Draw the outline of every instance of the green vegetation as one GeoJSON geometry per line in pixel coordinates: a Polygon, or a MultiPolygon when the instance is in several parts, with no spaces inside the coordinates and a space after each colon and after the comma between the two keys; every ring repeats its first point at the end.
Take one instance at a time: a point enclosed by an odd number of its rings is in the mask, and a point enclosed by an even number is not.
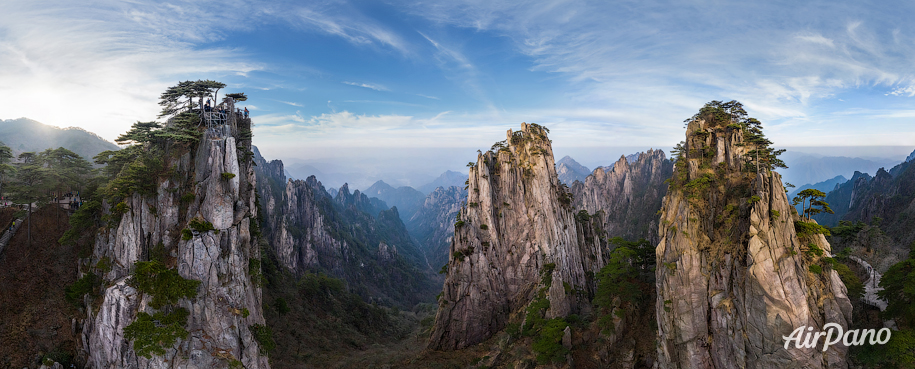
{"type": "Polygon", "coordinates": [[[815,257],[822,256],[825,252],[815,244],[813,243],[809,243],[806,248],[805,253],[808,257],[815,257]]]}
{"type": "Polygon", "coordinates": [[[805,189],[799,193],[793,200],[794,206],[801,204],[802,206],[802,215],[809,221],[812,215],[815,215],[820,213],[824,213],[834,214],[833,210],[829,207],[829,204],[820,199],[825,198],[826,194],[821,191],[814,189],[805,189]]]}
{"type": "MultiPolygon", "coordinates": [[[[213,101],[218,101],[217,97],[218,91],[226,86],[224,83],[210,80],[198,80],[196,81],[183,81],[174,86],[170,87],[160,95],[160,104],[162,107],[159,117],[166,117],[175,115],[183,111],[188,111],[192,109],[202,107],[204,98],[212,98],[213,101]]],[[[233,96],[244,96],[243,92],[242,94],[233,94],[233,96]]]]}
{"type": "Polygon", "coordinates": [[[537,298],[530,303],[526,309],[525,323],[523,327],[523,333],[528,336],[532,336],[536,334],[539,329],[546,321],[543,317],[546,311],[550,307],[550,303],[548,299],[546,299],[546,289],[542,289],[538,293],[537,298]]]}
{"type": "Polygon", "coordinates": [[[633,242],[616,237],[610,239],[609,243],[615,247],[610,254],[607,265],[602,268],[597,276],[597,288],[593,302],[598,309],[599,313],[598,323],[604,333],[609,334],[615,329],[611,312],[615,309],[619,310],[618,314],[627,309],[638,309],[646,302],[645,297],[650,295],[646,291],[652,288],[654,281],[654,267],[655,261],[654,248],[649,241],[643,239],[633,242]],[[619,298],[619,304],[615,306],[614,301],[619,298]]]}
{"type": "Polygon", "coordinates": [[[213,225],[213,224],[208,221],[202,219],[196,218],[192,218],[189,223],[189,227],[193,230],[200,233],[205,233],[209,231],[215,231],[218,235],[219,231],[213,225]]]}
{"type": "Polygon", "coordinates": [[[280,297],[275,300],[274,305],[275,308],[280,315],[285,315],[291,311],[287,302],[286,299],[280,297]]]}
{"type": "Polygon", "coordinates": [[[822,273],[822,268],[820,265],[816,264],[813,264],[809,266],[809,271],[813,273],[818,275],[822,273]]]}
{"type": "MultiPolygon", "coordinates": [[[[89,234],[94,234],[93,230],[97,227],[101,217],[101,202],[94,200],[84,201],[83,206],[78,209],[69,219],[70,228],[65,232],[58,242],[62,245],[67,245],[76,244],[83,237],[89,234]]],[[[91,240],[87,240],[87,244],[91,240]]]]}
{"type": "Polygon", "coordinates": [[[915,281],[915,242],[912,243],[909,258],[892,266],[882,276],[880,286],[884,289],[877,294],[888,302],[888,306],[882,314],[882,319],[895,319],[899,329],[892,332],[890,341],[883,345],[867,345],[859,347],[852,347],[851,355],[856,363],[866,368],[910,368],[915,367],[915,289],[912,281],[915,281]]]}
{"type": "Polygon", "coordinates": [[[65,297],[67,301],[76,306],[81,306],[83,298],[86,294],[95,294],[96,290],[101,286],[101,279],[93,273],[87,273],[77,281],[65,288],[65,297]]]}
{"type": "Polygon", "coordinates": [[[153,297],[148,306],[159,310],[167,305],[175,305],[180,298],[194,299],[197,295],[197,289],[201,282],[194,280],[185,279],[178,274],[177,270],[168,268],[158,261],[138,261],[134,264],[135,270],[127,282],[132,286],[136,288],[139,292],[151,295],[153,297]]]}
{"type": "Polygon", "coordinates": [[[809,223],[802,220],[794,221],[795,225],[796,234],[800,237],[805,237],[812,236],[816,234],[823,234],[827,236],[831,234],[828,228],[815,223],[809,223]]]}
{"type": "Polygon", "coordinates": [[[570,325],[563,318],[556,318],[546,321],[540,330],[538,335],[533,341],[531,348],[537,355],[538,364],[559,363],[564,362],[569,350],[562,345],[562,338],[564,334],[564,329],[570,325]]]}
{"type": "Polygon", "coordinates": [[[132,341],[134,350],[138,356],[150,358],[154,355],[165,355],[166,349],[174,346],[177,339],[186,339],[188,334],[185,327],[189,313],[185,308],[177,308],[168,313],[157,312],[151,315],[144,312],[139,312],[135,321],[123,329],[125,339],[132,341]]]}
{"type": "Polygon", "coordinates": [[[555,263],[545,263],[540,272],[541,276],[541,284],[546,288],[551,287],[552,283],[552,274],[555,269],[556,265],[555,263]]]}
{"type": "Polygon", "coordinates": [[[824,260],[831,268],[837,272],[840,278],[847,289],[847,295],[853,299],[857,299],[862,297],[865,291],[864,286],[862,282],[849,267],[849,266],[838,260],[831,258],[824,258],[824,260]]]}
{"type": "Polygon", "coordinates": [[[453,256],[453,259],[460,262],[464,261],[465,257],[470,255],[474,252],[474,248],[472,247],[468,247],[470,248],[455,251],[452,256],[453,256]]]}
{"type": "Polygon", "coordinates": [[[193,234],[191,230],[189,229],[183,229],[181,233],[182,235],[181,239],[185,241],[188,241],[192,239],[193,238],[193,234]]]}
{"type": "MultiPolygon", "coordinates": [[[[771,147],[772,142],[767,139],[762,131],[762,124],[759,120],[749,117],[741,103],[733,100],[728,102],[712,101],[704,105],[699,112],[684,121],[686,123],[696,120],[706,120],[708,128],[722,126],[728,129],[739,129],[743,131],[745,145],[753,147],[744,158],[747,169],[755,168],[757,173],[762,169],[786,168],[784,162],[778,158],[786,150],[776,150],[771,147]]],[[[681,141],[672,152],[672,157],[677,161],[684,156],[693,156],[686,150],[685,143],[681,141]]],[[[690,148],[694,149],[701,149],[701,156],[705,159],[706,153],[704,148],[690,148]]],[[[702,131],[695,133],[701,138],[709,132],[702,131]]]]}
{"type": "Polygon", "coordinates": [[[226,181],[230,180],[236,176],[234,173],[228,172],[223,172],[221,175],[222,179],[226,181]]]}
{"type": "Polygon", "coordinates": [[[479,228],[482,230],[488,230],[488,225],[484,224],[480,224],[479,228]]]}
{"type": "Polygon", "coordinates": [[[752,195],[747,201],[747,204],[752,205],[760,201],[762,199],[758,196],[756,195],[752,195]]]}
{"type": "Polygon", "coordinates": [[[164,355],[166,349],[172,347],[178,338],[185,339],[188,333],[184,327],[189,313],[186,309],[173,306],[182,298],[195,299],[200,281],[186,279],[180,276],[176,270],[167,268],[160,261],[151,261],[145,262],[139,261],[134,264],[134,271],[127,282],[141,293],[153,296],[148,305],[154,309],[161,310],[151,315],[145,312],[139,312],[136,320],[124,328],[125,338],[132,341],[134,349],[138,355],[149,358],[153,355],[164,355]]]}
{"type": "Polygon", "coordinates": [[[888,305],[884,313],[885,319],[896,319],[901,326],[906,326],[915,329],[915,282],[915,246],[908,259],[895,264],[888,269],[881,277],[880,286],[884,289],[878,293],[880,297],[887,301],[888,305]]]}
{"type": "Polygon", "coordinates": [[[576,215],[575,217],[578,222],[583,223],[589,222],[591,218],[587,210],[580,210],[576,215]]]}
{"type": "Polygon", "coordinates": [[[265,281],[262,271],[261,260],[257,258],[249,258],[248,274],[253,284],[258,287],[262,287],[265,281]]]}
{"type": "Polygon", "coordinates": [[[771,210],[770,213],[770,221],[773,222],[777,221],[780,217],[780,212],[777,210],[771,210]]]}
{"type": "Polygon", "coordinates": [[[103,273],[107,273],[111,271],[112,269],[111,259],[107,256],[103,256],[105,257],[100,258],[98,262],[96,263],[95,268],[98,270],[103,273]]]}

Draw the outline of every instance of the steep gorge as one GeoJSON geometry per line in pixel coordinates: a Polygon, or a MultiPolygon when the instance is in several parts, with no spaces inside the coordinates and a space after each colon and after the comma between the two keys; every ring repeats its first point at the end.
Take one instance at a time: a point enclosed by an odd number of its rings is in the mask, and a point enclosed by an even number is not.
{"type": "Polygon", "coordinates": [[[830,247],[822,234],[817,234],[815,223],[802,222],[787,199],[779,174],[762,167],[756,170],[746,163],[753,145],[745,139],[747,125],[742,121],[716,118],[714,114],[698,114],[688,124],[686,136],[662,210],[657,249],[657,280],[658,365],[664,368],[846,368],[846,348],[836,344],[823,353],[822,345],[812,348],[784,348],[786,336],[798,327],[807,326],[819,331],[826,323],[836,323],[846,329],[851,318],[851,307],[844,285],[835,271],[829,268],[830,247]]]}
{"type": "Polygon", "coordinates": [[[357,190],[353,192],[344,184],[333,198],[315,176],[311,176],[305,180],[286,180],[280,160],[266,161],[255,151],[256,170],[261,180],[258,191],[263,212],[264,233],[270,248],[281,265],[299,275],[308,272],[322,272],[346,281],[350,291],[358,294],[368,301],[374,301],[385,305],[411,309],[416,303],[429,301],[436,291],[430,275],[431,271],[406,229],[396,208],[388,208],[383,201],[369,197],[357,190]]]}

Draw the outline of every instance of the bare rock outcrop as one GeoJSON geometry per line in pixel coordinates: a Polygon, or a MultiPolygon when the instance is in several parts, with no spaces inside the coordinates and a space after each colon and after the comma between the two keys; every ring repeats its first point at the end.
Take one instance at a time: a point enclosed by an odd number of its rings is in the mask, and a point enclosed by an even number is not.
{"type": "Polygon", "coordinates": [[[429,301],[435,293],[428,265],[407,231],[396,207],[390,208],[381,200],[369,197],[357,190],[351,192],[346,183],[332,197],[316,177],[312,175],[305,180],[287,180],[282,169],[282,162],[278,160],[268,162],[256,153],[257,170],[262,178],[257,188],[264,211],[264,232],[272,252],[281,265],[298,275],[308,272],[320,271],[347,282],[348,289],[366,299],[410,309],[416,303],[429,301]]]}
{"type": "Polygon", "coordinates": [[[717,124],[698,118],[689,123],[684,147],[662,207],[657,258],[656,280],[657,286],[658,368],[846,368],[846,347],[836,345],[823,352],[822,339],[816,348],[785,348],[785,340],[797,327],[808,326],[819,332],[826,323],[836,323],[847,329],[851,316],[851,305],[837,273],[827,267],[830,248],[822,234],[796,232],[795,222],[800,220],[787,198],[779,175],[764,168],[758,172],[745,164],[751,146],[744,141],[745,128],[738,124],[717,124]],[[815,249],[823,250],[826,255],[816,256],[815,249]]]}
{"type": "Polygon", "coordinates": [[[240,364],[247,368],[269,368],[267,357],[263,355],[250,327],[264,322],[260,288],[251,277],[251,261],[260,257],[253,228],[257,213],[255,190],[256,180],[251,159],[250,120],[230,113],[225,136],[208,130],[193,144],[169,143],[150,154],[153,161],[161,160],[163,171],[142,181],[151,181],[151,192],[136,191],[105,211],[112,220],[97,233],[91,265],[105,273],[102,278],[107,287],[96,306],[88,305],[89,316],[83,323],[83,338],[90,368],[224,368],[240,364]],[[201,282],[195,298],[179,300],[177,307],[187,309],[189,314],[186,326],[188,336],[165,349],[165,354],[147,358],[136,354],[131,342],[125,339],[123,330],[136,319],[139,312],[152,313],[151,297],[140,292],[130,284],[128,279],[137,261],[146,261],[160,258],[167,267],[176,269],[180,277],[201,282]],[[192,219],[210,223],[214,229],[190,231],[187,226],[192,219]]]}
{"type": "Polygon", "coordinates": [[[409,231],[417,240],[426,260],[433,270],[437,270],[448,262],[448,253],[454,233],[455,216],[460,210],[462,204],[466,202],[466,192],[455,186],[446,187],[438,187],[428,194],[422,204],[416,212],[409,220],[406,225],[409,231]]]}
{"type": "Polygon", "coordinates": [[[657,233],[659,216],[657,212],[661,207],[662,200],[668,191],[666,181],[673,173],[673,163],[666,158],[663,150],[650,150],[636,155],[632,161],[623,156],[608,169],[598,167],[582,182],[575,182],[570,187],[574,197],[573,208],[586,210],[591,214],[601,213],[604,228],[609,237],[621,237],[628,240],[635,240],[643,238],[655,244],[659,241],[657,233]]]}
{"type": "Polygon", "coordinates": [[[604,258],[591,229],[577,222],[571,206],[571,195],[558,178],[546,129],[534,124],[522,124],[521,132],[508,131],[506,141],[496,143],[492,150],[479,154],[469,173],[468,198],[459,215],[449,257],[448,272],[435,321],[429,347],[440,350],[454,350],[481,342],[504,328],[511,313],[526,306],[540,294],[549,301],[546,318],[562,317],[588,309],[588,291],[593,291],[592,276],[602,265],[604,258]]]}

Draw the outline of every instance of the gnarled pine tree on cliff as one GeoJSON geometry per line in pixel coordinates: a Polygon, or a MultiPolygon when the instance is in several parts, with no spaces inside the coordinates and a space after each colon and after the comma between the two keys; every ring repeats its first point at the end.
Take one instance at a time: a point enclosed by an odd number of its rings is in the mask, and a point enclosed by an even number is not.
{"type": "Polygon", "coordinates": [[[89,315],[82,326],[89,367],[98,368],[270,368],[265,354],[273,342],[264,326],[260,284],[259,251],[254,240],[257,236],[255,183],[251,147],[251,120],[235,113],[234,102],[245,98],[243,94],[228,95],[220,107],[225,112],[204,111],[201,100],[225,85],[211,81],[181,82],[162,95],[163,115],[172,117],[164,125],[156,122],[138,123],[118,140],[135,144],[122,150],[104,152],[95,158],[98,164],[106,164],[110,180],[105,188],[105,202],[85,205],[87,209],[96,209],[103,223],[96,236],[93,254],[80,268],[84,276],[99,275],[104,283],[99,297],[85,299],[89,315]]]}
{"type": "MultiPolygon", "coordinates": [[[[522,130],[517,132],[508,131],[506,140],[495,144],[490,151],[479,154],[469,173],[467,202],[462,208],[457,219],[445,283],[430,342],[430,348],[444,350],[458,349],[481,342],[504,328],[511,317],[528,307],[527,328],[536,320],[563,317],[587,309],[589,296],[593,296],[593,277],[602,265],[604,258],[590,223],[577,221],[573,211],[571,193],[558,179],[547,129],[535,124],[522,124],[522,130]]],[[[564,325],[558,327],[560,336],[564,325]]]]}
{"type": "Polygon", "coordinates": [[[664,368],[846,368],[846,348],[836,344],[823,353],[822,343],[814,348],[785,348],[784,337],[803,325],[818,331],[827,323],[836,323],[846,328],[851,317],[851,307],[844,285],[835,271],[831,270],[830,247],[817,224],[802,221],[788,200],[779,175],[771,169],[783,165],[763,134],[759,121],[748,117],[738,102],[713,101],[688,121],[686,141],[678,145],[675,169],[662,209],[656,268],[658,337],[658,365],[664,368]]]}

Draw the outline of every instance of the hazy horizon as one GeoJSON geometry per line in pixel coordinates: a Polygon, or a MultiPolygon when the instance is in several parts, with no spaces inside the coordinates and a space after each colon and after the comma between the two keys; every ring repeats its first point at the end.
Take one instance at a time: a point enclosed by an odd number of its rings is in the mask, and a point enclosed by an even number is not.
{"type": "MultiPolygon", "coordinates": [[[[239,105],[250,109],[257,143],[276,158],[315,158],[318,152],[366,148],[485,148],[524,121],[549,126],[559,154],[567,147],[660,146],[666,150],[683,137],[683,122],[711,100],[738,100],[763,124],[770,139],[780,146],[915,146],[915,76],[910,72],[915,55],[915,27],[906,14],[915,14],[915,4],[820,1],[797,3],[691,2],[670,4],[550,1],[349,2],[345,1],[293,2],[285,1],[199,2],[8,0],[0,24],[0,99],[5,103],[0,118],[28,117],[49,125],[82,127],[111,141],[135,122],[157,119],[159,94],[182,80],[212,79],[227,83],[224,93],[246,92],[249,99],[239,105]]],[[[593,154],[567,150],[587,167],[607,164],[603,157],[626,154],[612,149],[593,154]]],[[[462,154],[446,167],[452,169],[467,157],[462,154]]]]}

